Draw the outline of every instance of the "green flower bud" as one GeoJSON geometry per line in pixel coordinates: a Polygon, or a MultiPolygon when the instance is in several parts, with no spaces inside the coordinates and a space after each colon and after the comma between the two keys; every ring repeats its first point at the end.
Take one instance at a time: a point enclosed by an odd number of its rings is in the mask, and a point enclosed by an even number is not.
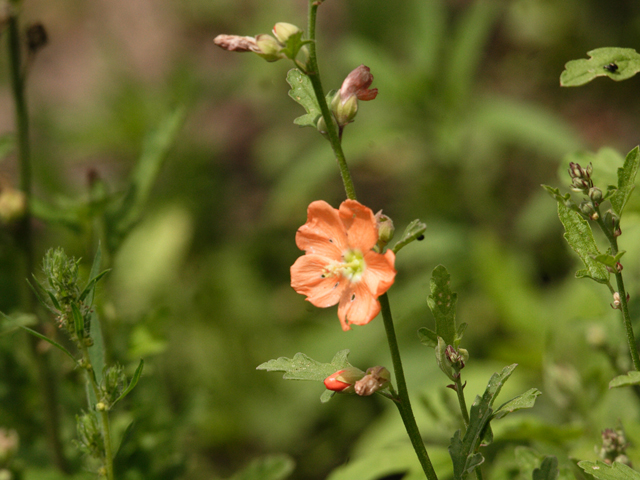
{"type": "Polygon", "coordinates": [[[339,95],[335,95],[331,104],[331,109],[336,119],[339,126],[344,126],[354,121],[356,115],[358,110],[358,101],[356,95],[351,95],[342,101],[339,95]]]}
{"type": "Polygon", "coordinates": [[[287,41],[291,36],[301,32],[301,29],[296,26],[292,24],[283,22],[278,22],[280,23],[276,23],[272,30],[275,37],[282,45],[286,45],[287,41]]]}
{"type": "Polygon", "coordinates": [[[266,34],[260,34],[255,37],[257,50],[256,53],[261,57],[270,62],[276,61],[285,57],[282,52],[281,54],[282,46],[273,36],[266,34]]]}
{"type": "Polygon", "coordinates": [[[602,201],[603,195],[602,191],[597,187],[593,187],[589,189],[588,195],[591,200],[597,204],[598,204],[602,201]]]}
{"type": "Polygon", "coordinates": [[[387,216],[382,213],[381,209],[375,216],[378,228],[378,240],[377,245],[380,250],[382,250],[394,236],[395,230],[392,220],[387,216]]]}

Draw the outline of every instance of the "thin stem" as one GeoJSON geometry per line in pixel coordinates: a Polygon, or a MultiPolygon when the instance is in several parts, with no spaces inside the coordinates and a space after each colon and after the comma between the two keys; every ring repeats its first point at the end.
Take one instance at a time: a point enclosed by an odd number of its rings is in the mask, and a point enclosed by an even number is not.
{"type": "MultiPolygon", "coordinates": [[[[20,175],[20,189],[26,198],[24,214],[15,231],[15,239],[20,251],[21,263],[18,275],[18,283],[21,287],[20,296],[21,309],[26,312],[34,312],[34,297],[25,280],[33,271],[33,245],[31,223],[31,205],[32,179],[30,153],[28,112],[26,104],[24,79],[22,73],[21,42],[19,23],[17,15],[13,10],[9,17],[7,26],[8,38],[8,51],[11,89],[14,103],[17,153],[20,175]]],[[[69,469],[60,438],[59,418],[56,387],[53,374],[47,357],[39,352],[39,340],[29,334],[29,343],[31,354],[35,362],[39,380],[38,385],[44,409],[45,430],[55,465],[63,472],[69,473],[69,469]]]]}
{"type": "Polygon", "coordinates": [[[390,350],[396,380],[398,388],[398,400],[396,404],[414,449],[425,473],[429,480],[437,480],[437,476],[434,470],[415,420],[409,397],[396,336],[389,301],[386,293],[379,297],[384,324],[390,350]]]}
{"type": "Polygon", "coordinates": [[[315,28],[318,6],[320,2],[316,0],[309,0],[308,25],[309,45],[309,52],[308,67],[306,73],[310,80],[319,105],[324,120],[327,126],[327,134],[336,159],[339,167],[346,194],[349,199],[355,200],[356,196],[355,189],[341,144],[339,129],[328,107],[322,85],[317,60],[316,47],[315,28]]]}
{"type": "MultiPolygon", "coordinates": [[[[107,480],[114,480],[113,463],[113,452],[111,444],[110,423],[107,409],[98,409],[96,405],[89,405],[90,409],[95,409],[99,412],[104,447],[105,465],[104,465],[107,480]]],[[[87,380],[91,387],[97,402],[100,397],[100,391],[94,374],[87,347],[81,339],[78,343],[81,349],[83,357],[83,362],[86,366],[86,372],[87,380]]]]}
{"type": "MultiPolygon", "coordinates": [[[[624,284],[623,278],[621,272],[616,272],[615,274],[617,285],[617,293],[619,294],[621,311],[627,338],[628,345],[635,371],[640,371],[640,357],[638,353],[635,337],[633,330],[631,318],[628,306],[627,295],[624,284]]],[[[611,255],[615,256],[618,252],[617,238],[608,226],[604,222],[600,214],[597,220],[599,226],[609,241],[611,249],[611,255]]]]}
{"type": "Polygon", "coordinates": [[[460,408],[464,423],[465,429],[468,428],[470,420],[469,415],[463,390],[464,386],[462,384],[460,377],[455,380],[455,391],[456,391],[460,408]]]}

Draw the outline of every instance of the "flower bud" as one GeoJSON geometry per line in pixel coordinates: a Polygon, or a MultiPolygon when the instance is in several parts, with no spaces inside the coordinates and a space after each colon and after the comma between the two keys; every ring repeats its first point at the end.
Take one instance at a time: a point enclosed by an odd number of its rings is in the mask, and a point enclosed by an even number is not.
{"type": "Polygon", "coordinates": [[[593,187],[589,189],[588,194],[589,198],[595,203],[598,204],[602,201],[603,195],[602,191],[598,188],[597,187],[593,187]]]}
{"type": "Polygon", "coordinates": [[[614,462],[620,462],[629,465],[629,460],[626,454],[626,449],[629,445],[626,440],[625,434],[621,427],[616,430],[610,429],[602,430],[602,446],[599,453],[600,458],[606,463],[610,465],[614,462]]]}
{"type": "Polygon", "coordinates": [[[592,167],[591,163],[586,169],[577,164],[571,161],[569,168],[569,173],[572,179],[572,183],[571,187],[574,191],[581,192],[587,194],[592,187],[593,187],[593,183],[591,179],[592,167]]]}
{"type": "Polygon", "coordinates": [[[376,213],[375,217],[378,229],[378,240],[377,245],[380,250],[385,247],[392,238],[393,238],[395,230],[392,220],[387,216],[382,213],[382,209],[376,213]]]}
{"type": "Polygon", "coordinates": [[[327,136],[328,132],[328,128],[326,123],[324,119],[321,115],[317,123],[317,128],[320,133],[324,136],[327,136]]]}
{"type": "Polygon", "coordinates": [[[258,50],[255,37],[222,34],[215,37],[214,43],[225,50],[237,52],[257,52],[258,50]]]}
{"type": "Polygon", "coordinates": [[[292,24],[283,22],[278,22],[280,23],[276,23],[272,30],[275,37],[282,45],[286,45],[287,41],[291,36],[301,32],[301,29],[296,26],[292,24]]]}
{"type": "Polygon", "coordinates": [[[354,388],[357,395],[362,396],[369,396],[380,390],[388,387],[390,380],[390,372],[384,367],[379,366],[375,367],[372,367],[368,369],[365,376],[356,382],[354,388]]]}
{"type": "Polygon", "coordinates": [[[363,371],[355,367],[350,367],[338,371],[328,377],[324,381],[325,387],[329,390],[337,392],[341,392],[345,393],[353,391],[353,385],[365,375],[363,371]]]}
{"type": "Polygon", "coordinates": [[[357,98],[355,95],[348,97],[345,101],[341,101],[340,96],[336,94],[331,104],[331,109],[339,126],[343,127],[354,120],[358,110],[357,98]]]}
{"type": "Polygon", "coordinates": [[[358,107],[357,100],[369,101],[377,97],[378,89],[368,89],[374,79],[368,67],[361,65],[350,73],[345,79],[340,89],[334,97],[331,103],[331,109],[338,123],[341,127],[353,121],[357,113],[358,107]]]}
{"type": "Polygon", "coordinates": [[[281,51],[282,47],[276,39],[270,35],[266,34],[260,34],[255,37],[257,48],[256,53],[267,61],[273,62],[286,57],[281,51]]]}

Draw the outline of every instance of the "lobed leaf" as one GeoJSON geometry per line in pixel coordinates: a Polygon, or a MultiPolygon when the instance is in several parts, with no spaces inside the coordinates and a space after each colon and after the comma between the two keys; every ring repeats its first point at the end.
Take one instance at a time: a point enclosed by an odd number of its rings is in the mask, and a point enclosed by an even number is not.
{"type": "Polygon", "coordinates": [[[632,192],[635,188],[635,180],[640,164],[640,148],[637,146],[627,154],[623,167],[617,169],[618,180],[618,189],[613,193],[609,199],[614,211],[620,216],[632,192]]]}
{"type": "Polygon", "coordinates": [[[292,359],[286,357],[282,357],[268,361],[258,366],[256,370],[276,371],[285,372],[282,378],[290,380],[304,380],[319,381],[323,382],[328,376],[342,369],[353,366],[347,360],[349,349],[337,352],[330,363],[322,363],[312,359],[303,353],[296,353],[292,359]]]}
{"type": "Polygon", "coordinates": [[[309,126],[317,129],[317,123],[321,115],[321,111],[318,103],[309,77],[296,68],[293,68],[287,74],[286,82],[290,85],[291,89],[288,93],[290,97],[302,106],[308,113],[296,118],[294,121],[295,124],[303,127],[309,126]]]}
{"type": "Polygon", "coordinates": [[[611,380],[609,384],[609,388],[617,388],[619,387],[636,385],[640,384],[640,372],[636,371],[631,371],[627,374],[618,376],[611,380]]]}
{"type": "Polygon", "coordinates": [[[417,333],[421,343],[424,345],[435,348],[438,344],[437,334],[433,331],[425,327],[421,327],[423,328],[418,329],[417,333]]]}
{"type": "Polygon", "coordinates": [[[436,328],[435,333],[444,340],[445,344],[455,346],[456,336],[455,311],[457,300],[457,294],[452,292],[450,286],[450,275],[444,266],[438,265],[433,271],[430,284],[431,293],[427,301],[436,322],[436,328]]]}
{"type": "Polygon", "coordinates": [[[578,466],[586,472],[599,480],[640,480],[640,474],[626,465],[619,462],[614,462],[610,465],[600,461],[595,462],[587,461],[578,462],[578,466]]]}
{"type": "Polygon", "coordinates": [[[586,277],[591,278],[599,283],[609,284],[609,274],[604,265],[594,259],[600,254],[594,239],[592,231],[587,221],[578,213],[568,208],[563,204],[558,201],[558,215],[565,228],[565,232],[564,236],[571,247],[579,256],[587,269],[576,272],[576,277],[581,278],[586,277]]]}
{"type": "Polygon", "coordinates": [[[589,59],[584,59],[572,60],[566,63],[565,68],[561,75],[560,80],[561,86],[579,86],[587,83],[600,76],[607,76],[613,80],[618,81],[625,80],[633,76],[640,71],[640,55],[635,50],[630,48],[604,47],[587,52],[589,59]],[[614,68],[607,68],[613,64],[614,68]]]}

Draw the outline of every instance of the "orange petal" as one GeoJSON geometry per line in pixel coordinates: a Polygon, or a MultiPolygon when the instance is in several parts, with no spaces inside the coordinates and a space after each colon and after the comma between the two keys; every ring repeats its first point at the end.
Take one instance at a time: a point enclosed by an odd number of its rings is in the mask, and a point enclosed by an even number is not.
{"type": "Polygon", "coordinates": [[[291,285],[297,293],[307,296],[307,300],[317,307],[324,308],[335,305],[340,299],[344,290],[349,283],[345,277],[339,276],[334,276],[323,278],[322,275],[328,264],[326,257],[308,254],[298,258],[291,268],[291,285]]]}
{"type": "Polygon", "coordinates": [[[378,240],[378,233],[376,220],[372,210],[365,206],[354,200],[346,200],[341,205],[339,211],[340,217],[347,231],[348,243],[349,247],[360,249],[363,252],[367,252],[375,246],[378,240]]]}
{"type": "Polygon", "coordinates": [[[348,247],[345,227],[339,217],[338,210],[333,208],[327,203],[323,201],[314,201],[309,205],[307,223],[298,229],[296,236],[296,246],[309,254],[313,254],[322,255],[335,260],[340,259],[342,254],[348,247]]]}
{"type": "Polygon", "coordinates": [[[373,296],[364,283],[360,283],[351,288],[347,288],[342,295],[338,308],[338,315],[342,325],[343,330],[346,331],[350,329],[350,324],[361,325],[369,323],[380,311],[380,305],[377,299],[373,296]]]}
{"type": "Polygon", "coordinates": [[[369,290],[376,298],[386,292],[394,282],[396,271],[394,267],[395,255],[393,251],[387,250],[383,255],[370,250],[365,254],[364,259],[367,267],[364,273],[362,280],[367,286],[369,290]]]}

